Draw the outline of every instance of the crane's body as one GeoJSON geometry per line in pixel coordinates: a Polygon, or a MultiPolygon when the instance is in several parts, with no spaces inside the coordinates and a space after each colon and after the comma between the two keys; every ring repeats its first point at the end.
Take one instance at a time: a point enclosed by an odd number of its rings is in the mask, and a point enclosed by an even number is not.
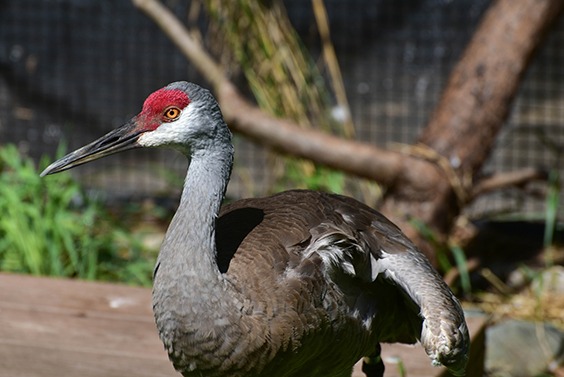
{"type": "MultiPolygon", "coordinates": [[[[309,191],[289,191],[267,198],[243,200],[227,206],[217,221],[216,235],[217,257],[202,264],[202,252],[195,243],[193,253],[185,251],[186,239],[179,251],[174,250],[176,229],[183,229],[190,234],[193,211],[178,213],[172,223],[157,263],[154,286],[154,309],[158,326],[164,334],[163,340],[175,364],[183,371],[206,369],[210,375],[251,376],[350,376],[352,365],[380,342],[393,341],[415,342],[421,331],[421,319],[416,310],[404,311],[409,301],[398,289],[377,275],[384,272],[371,265],[371,250],[381,250],[384,245],[370,231],[376,217],[381,235],[388,233],[390,244],[401,232],[368,207],[359,208],[357,202],[345,197],[309,191]],[[169,294],[176,291],[186,291],[184,305],[178,305],[178,297],[169,294]],[[185,274],[186,266],[201,266],[192,274],[185,274]],[[212,286],[216,291],[210,290],[210,281],[217,282],[212,286]],[[208,272],[210,279],[201,279],[208,272]],[[167,276],[160,276],[163,269],[167,276]]],[[[416,279],[419,271],[407,271],[416,279]]],[[[200,242],[200,237],[194,234],[191,239],[200,242]]]]}
{"type": "Polygon", "coordinates": [[[304,190],[289,191],[266,198],[241,200],[220,208],[232,167],[233,155],[231,136],[215,100],[209,92],[192,83],[179,82],[171,84],[148,97],[140,114],[122,127],[53,163],[42,174],[54,173],[125,149],[166,145],[177,148],[191,160],[179,206],[164,239],[154,272],[153,307],[160,336],[176,369],[186,376],[267,376],[271,377],[314,376],[350,376],[353,364],[364,356],[378,356],[380,342],[421,342],[434,364],[444,364],[456,373],[463,373],[468,352],[468,334],[462,310],[457,300],[426,259],[397,227],[376,211],[349,197],[304,190]]]}

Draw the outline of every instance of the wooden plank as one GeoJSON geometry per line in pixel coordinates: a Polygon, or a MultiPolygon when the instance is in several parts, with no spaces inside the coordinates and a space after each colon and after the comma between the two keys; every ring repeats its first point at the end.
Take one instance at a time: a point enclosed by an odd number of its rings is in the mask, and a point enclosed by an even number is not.
{"type": "Polygon", "coordinates": [[[72,349],[96,353],[106,353],[109,347],[114,353],[129,354],[141,357],[152,358],[161,358],[164,354],[163,347],[159,339],[153,322],[150,317],[143,321],[133,320],[128,316],[109,318],[93,317],[86,315],[62,311],[46,311],[41,308],[0,306],[1,313],[0,320],[0,343],[5,342],[23,346],[27,344],[47,348],[58,348],[62,350],[72,349]]]}
{"type": "Polygon", "coordinates": [[[10,274],[0,274],[0,303],[15,303],[60,309],[70,309],[78,312],[104,314],[128,314],[146,319],[147,315],[152,316],[152,310],[150,294],[146,288],[133,287],[99,282],[91,282],[76,280],[38,277],[10,274]]]}
{"type": "MultiPolygon", "coordinates": [[[[151,293],[149,289],[102,283],[4,274],[0,274],[0,376],[13,377],[134,377],[178,377],[167,357],[156,331],[151,308],[151,293]]],[[[444,376],[445,368],[433,368],[420,345],[411,346],[385,344],[382,349],[386,367],[386,377],[397,377],[402,376],[397,362],[401,361],[409,377],[419,377],[444,376]]],[[[471,367],[467,377],[480,376],[483,365],[483,337],[486,321],[484,317],[469,315],[467,320],[472,338],[471,367]]],[[[353,377],[363,377],[360,362],[355,368],[353,377]]]]}
{"type": "Polygon", "coordinates": [[[158,337],[152,316],[150,290],[111,284],[0,274],[0,376],[21,377],[135,377],[176,377],[180,375],[174,370],[158,337]]]}
{"type": "Polygon", "coordinates": [[[0,376],[7,377],[145,377],[180,377],[178,373],[174,371],[171,364],[165,357],[159,360],[142,358],[131,354],[113,353],[109,350],[105,353],[99,353],[83,350],[52,348],[30,344],[11,344],[3,340],[0,344],[0,376]]]}

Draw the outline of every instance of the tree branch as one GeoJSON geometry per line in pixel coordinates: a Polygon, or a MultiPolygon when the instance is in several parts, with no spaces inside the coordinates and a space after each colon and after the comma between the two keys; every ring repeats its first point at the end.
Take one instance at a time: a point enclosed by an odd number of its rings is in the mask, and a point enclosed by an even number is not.
{"type": "MultiPolygon", "coordinates": [[[[490,6],[452,73],[439,103],[419,139],[419,143],[425,145],[451,167],[443,172],[456,172],[460,182],[471,182],[492,150],[495,140],[509,113],[510,107],[530,61],[549,29],[555,22],[564,9],[564,0],[496,0],[490,6]]],[[[424,222],[439,235],[448,234],[457,216],[470,199],[472,195],[463,195],[461,200],[447,174],[431,185],[419,188],[416,197],[408,183],[414,181],[412,174],[422,174],[414,169],[408,169],[397,179],[398,185],[389,191],[380,209],[386,213],[408,214],[424,222]]],[[[415,239],[417,231],[410,230],[411,226],[407,219],[398,221],[398,225],[410,236],[415,239]]],[[[470,192],[470,186],[463,189],[470,192]]]]}
{"type": "Polygon", "coordinates": [[[504,173],[498,173],[483,179],[474,186],[471,193],[471,200],[479,196],[492,191],[512,186],[516,187],[524,185],[532,181],[539,180],[546,180],[548,176],[547,172],[532,168],[528,168],[520,170],[504,173]]]}
{"type": "MultiPolygon", "coordinates": [[[[303,129],[288,120],[274,118],[246,100],[238,91],[222,69],[170,11],[157,0],[132,0],[134,4],[156,22],[195,67],[212,85],[226,120],[231,129],[280,152],[302,157],[348,173],[371,179],[387,186],[388,189],[380,210],[389,217],[433,259],[432,249],[410,222],[413,217],[427,224],[438,240],[445,239],[461,210],[473,196],[466,182],[471,182],[487,157],[495,139],[508,114],[509,108],[531,57],[548,29],[564,8],[564,0],[498,0],[492,3],[450,79],[439,104],[419,140],[429,153],[402,153],[398,151],[388,151],[366,143],[346,140],[314,130],[303,129]]],[[[490,181],[488,186],[483,182],[476,194],[497,186],[490,181]]],[[[517,182],[526,178],[506,178],[507,181],[517,182]]]]}
{"type": "Polygon", "coordinates": [[[455,66],[441,99],[420,137],[419,141],[433,149],[446,158],[463,174],[473,175],[479,170],[492,149],[498,133],[507,118],[511,105],[523,76],[534,53],[544,39],[547,31],[564,9],[564,0],[496,0],[488,9],[459,62],[455,66]]]}
{"type": "Polygon", "coordinates": [[[373,180],[385,185],[390,185],[408,162],[411,157],[382,149],[367,143],[347,140],[315,130],[301,128],[292,122],[271,116],[246,100],[240,93],[221,68],[205,50],[199,41],[192,37],[186,28],[171,11],[157,0],[132,0],[135,5],[154,20],[199,72],[212,84],[226,121],[231,129],[280,152],[308,159],[335,169],[373,180]]]}

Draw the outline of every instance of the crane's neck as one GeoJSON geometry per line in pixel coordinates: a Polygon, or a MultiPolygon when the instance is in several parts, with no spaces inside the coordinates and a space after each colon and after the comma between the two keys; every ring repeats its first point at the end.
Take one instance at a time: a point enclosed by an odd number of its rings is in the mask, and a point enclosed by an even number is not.
{"type": "MultiPolygon", "coordinates": [[[[225,294],[225,281],[218,267],[215,240],[215,224],[229,178],[233,156],[233,149],[229,136],[221,139],[190,155],[190,164],[178,209],[168,229],[160,251],[155,269],[153,296],[153,304],[158,326],[159,318],[163,320],[161,324],[169,323],[174,325],[175,319],[169,318],[171,311],[182,317],[189,316],[196,322],[198,315],[204,315],[209,308],[219,304],[215,301],[225,294]]],[[[225,300],[221,305],[228,305],[225,300]]]]}
{"type": "MultiPolygon", "coordinates": [[[[209,344],[219,344],[226,333],[232,332],[239,320],[241,298],[234,290],[228,279],[220,272],[217,261],[217,252],[215,240],[216,221],[229,178],[233,159],[233,148],[229,131],[223,123],[223,127],[217,128],[213,140],[205,140],[190,151],[190,164],[178,209],[170,225],[160,250],[154,275],[153,296],[153,309],[159,334],[176,368],[184,370],[219,366],[210,364],[209,353],[203,352],[209,344]]],[[[235,341],[240,338],[234,335],[231,341],[235,341]]]]}
{"type": "Polygon", "coordinates": [[[232,146],[228,145],[214,145],[214,148],[203,153],[195,153],[191,155],[191,160],[178,209],[171,222],[159,254],[156,279],[170,279],[181,284],[190,282],[184,289],[194,291],[194,280],[202,282],[208,287],[220,278],[220,272],[217,263],[217,254],[215,242],[215,224],[230,175],[233,155],[232,146]]]}

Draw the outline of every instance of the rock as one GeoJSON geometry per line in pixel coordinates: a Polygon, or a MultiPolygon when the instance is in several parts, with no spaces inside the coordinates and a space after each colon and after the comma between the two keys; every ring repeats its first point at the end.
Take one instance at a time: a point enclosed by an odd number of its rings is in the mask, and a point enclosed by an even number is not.
{"type": "Polygon", "coordinates": [[[551,325],[546,323],[515,320],[508,320],[488,328],[486,335],[486,359],[485,363],[486,375],[493,377],[528,377],[535,376],[557,367],[558,361],[562,362],[564,358],[564,332],[551,325]]]}

